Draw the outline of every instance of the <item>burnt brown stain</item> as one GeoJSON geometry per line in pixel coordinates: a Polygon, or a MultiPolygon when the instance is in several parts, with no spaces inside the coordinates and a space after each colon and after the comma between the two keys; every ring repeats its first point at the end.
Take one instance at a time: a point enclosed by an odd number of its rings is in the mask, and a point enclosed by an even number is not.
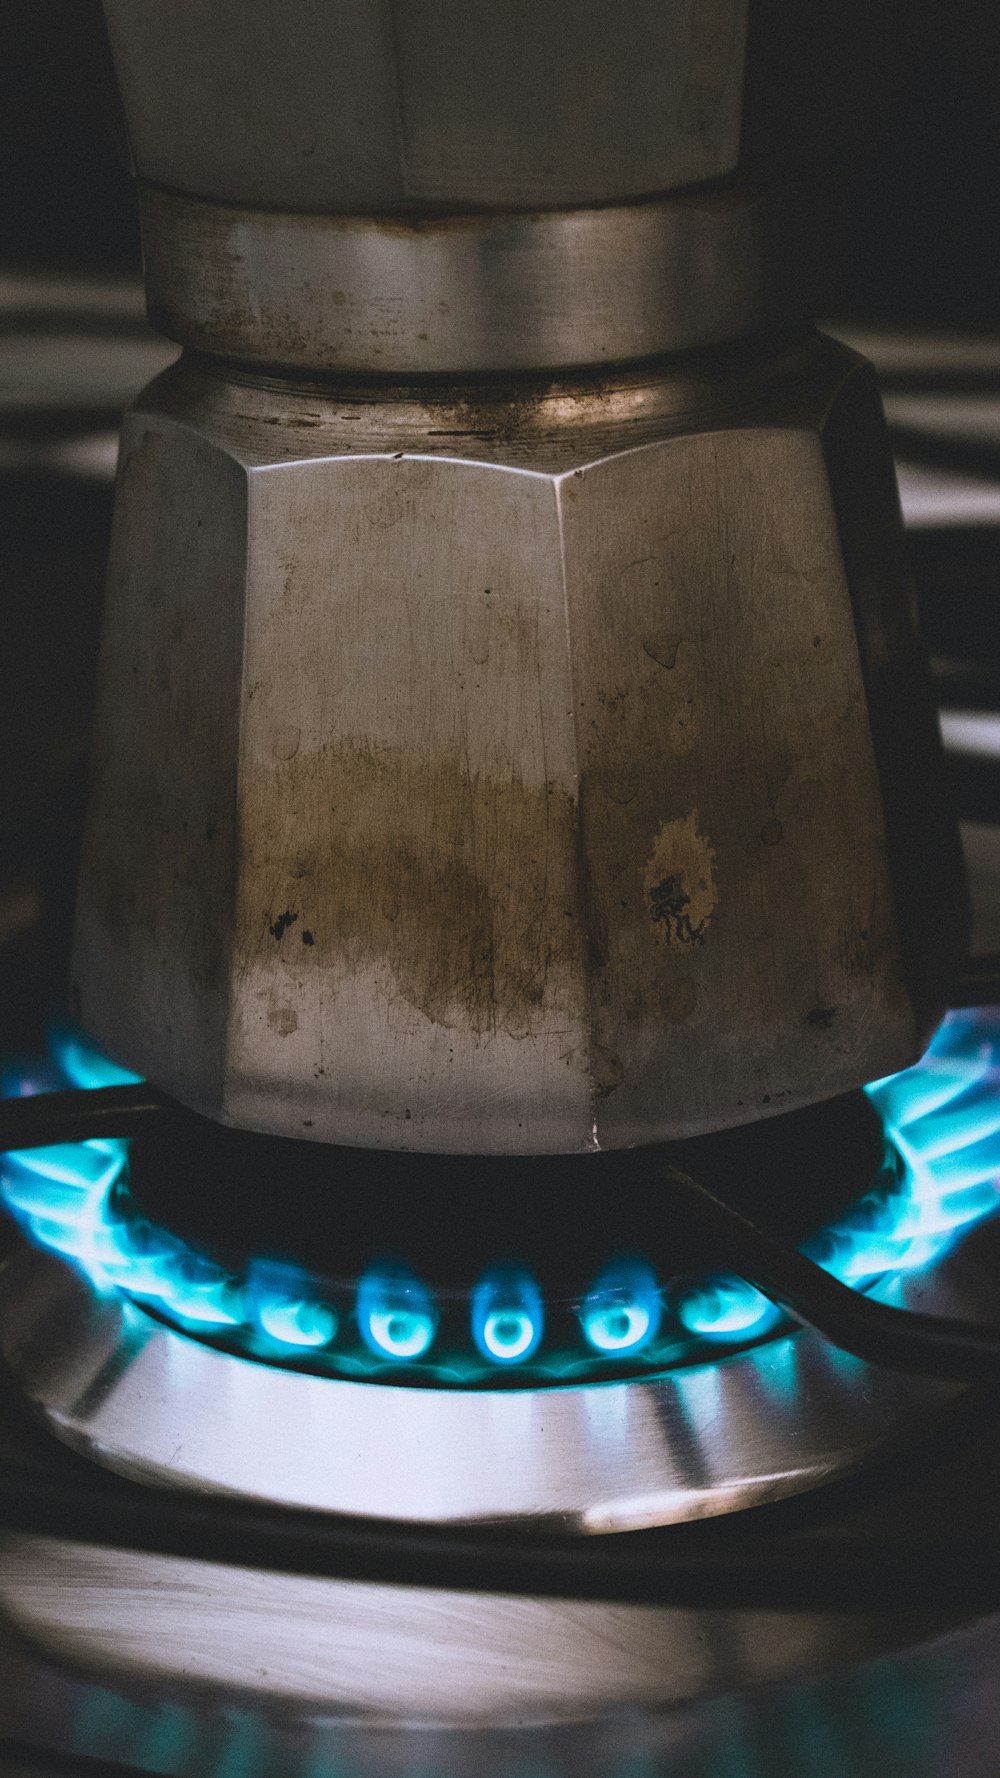
{"type": "Polygon", "coordinates": [[[643,885],[649,917],[660,938],[668,944],[688,947],[703,944],[717,903],[717,893],[714,876],[715,852],[708,839],[699,830],[696,813],[662,824],[657,835],[652,854],[645,867],[643,885]]]}
{"type": "Polygon", "coordinates": [[[527,386],[514,395],[509,388],[502,389],[487,385],[478,392],[450,403],[447,411],[448,425],[431,429],[430,435],[443,438],[483,439],[496,442],[518,437],[536,422],[544,403],[544,390],[527,386]]]}
{"type": "MultiPolygon", "coordinates": [[[[579,987],[583,946],[575,865],[575,809],[571,794],[562,788],[472,771],[457,744],[422,754],[387,746],[344,744],[295,759],[256,784],[242,824],[252,874],[277,882],[278,898],[293,887],[301,909],[310,966],[349,976],[372,966],[389,970],[396,994],[437,1025],[470,1031],[477,1039],[499,1032],[521,1039],[543,1031],[570,1011],[579,987]]],[[[268,926],[271,933],[291,922],[289,913],[268,926]]],[[[247,933],[247,948],[260,942],[247,933]]]]}
{"type": "Polygon", "coordinates": [[[298,919],[297,912],[286,910],[269,923],[269,932],[275,940],[280,941],[286,932],[298,919]]]}
{"type": "Polygon", "coordinates": [[[651,919],[662,927],[667,938],[681,944],[702,943],[704,938],[704,921],[693,924],[690,912],[691,898],[686,889],[683,877],[676,873],[663,878],[648,889],[648,899],[651,919]]]}

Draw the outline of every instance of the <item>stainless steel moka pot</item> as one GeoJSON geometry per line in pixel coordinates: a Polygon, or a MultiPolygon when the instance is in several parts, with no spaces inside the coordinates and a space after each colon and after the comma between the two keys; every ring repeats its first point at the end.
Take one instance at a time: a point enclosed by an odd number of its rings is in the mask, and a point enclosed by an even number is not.
{"type": "MultiPolygon", "coordinates": [[[[224,1122],[327,1142],[457,1152],[579,1152],[689,1136],[828,1098],[915,1060],[943,1008],[950,967],[964,940],[965,896],[901,541],[893,475],[871,370],[850,352],[806,330],[818,149],[801,118],[836,80],[815,63],[829,9],[789,7],[782,61],[756,38],[752,0],[570,0],[105,0],[139,195],[150,315],[186,352],[137,400],[124,425],[73,972],[75,1008],[105,1048],[190,1106],[224,1122]]],[[[859,70],[880,7],[836,11],[859,70]]],[[[843,105],[834,91],[820,134],[828,147],[843,105]]]]}

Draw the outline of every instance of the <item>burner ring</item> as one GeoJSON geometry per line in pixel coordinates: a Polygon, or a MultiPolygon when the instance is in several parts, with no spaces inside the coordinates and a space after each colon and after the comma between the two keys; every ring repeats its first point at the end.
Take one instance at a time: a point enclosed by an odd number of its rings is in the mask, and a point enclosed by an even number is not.
{"type": "MultiPolygon", "coordinates": [[[[18,1386],[48,1429],[67,1444],[132,1479],[363,1518],[443,1524],[496,1523],[586,1536],[705,1518],[812,1489],[926,1434],[935,1418],[965,1394],[959,1386],[897,1374],[851,1359],[806,1329],[718,1362],[693,1365],[656,1378],[546,1389],[454,1390],[349,1382],[254,1362],[187,1337],[117,1294],[102,1295],[65,1259],[25,1243],[6,1267],[0,1291],[0,1351],[18,1386]]],[[[937,1312],[977,1313],[992,1293],[964,1273],[960,1254],[942,1270],[890,1290],[891,1300],[937,1312]]]]}
{"type": "MultiPolygon", "coordinates": [[[[314,1355],[341,1327],[339,1308],[295,1295],[301,1272],[267,1306],[272,1341],[293,1337],[294,1367],[219,1349],[219,1280],[188,1255],[191,1301],[200,1306],[200,1338],[191,1338],[127,1296],[104,1271],[106,1223],[80,1215],[80,1153],[89,1169],[89,1204],[106,1203],[124,1163],[120,1145],[94,1142],[72,1151],[39,1151],[48,1187],[43,1206],[14,1206],[33,1237],[8,1264],[0,1299],[0,1350],[30,1402],[57,1436],[131,1476],[347,1514],[434,1522],[517,1521],[591,1533],[704,1517],[811,1488],[926,1430],[930,1418],[962,1393],[955,1385],[906,1377],[846,1357],[810,1331],[788,1333],[776,1324],[752,1348],[734,1351],[734,1334],[747,1346],[746,1284],[704,1278],[697,1289],[714,1303],[715,1342],[703,1336],[681,1367],[621,1380],[622,1340],[665,1305],[650,1273],[627,1273],[628,1301],[622,1302],[620,1275],[608,1274],[594,1357],[608,1363],[579,1380],[540,1390],[532,1365],[546,1345],[523,1325],[537,1312],[530,1276],[514,1269],[496,1275],[482,1302],[484,1336],[491,1314],[490,1388],[412,1387],[413,1365],[436,1340],[443,1303],[412,1275],[396,1273],[382,1336],[401,1349],[382,1371],[397,1387],[316,1373],[314,1355]]],[[[868,1089],[903,1165],[900,1190],[871,1193],[808,1247],[822,1265],[888,1301],[935,1312],[988,1315],[993,1284],[961,1252],[945,1257],[959,1234],[996,1207],[1000,1152],[1000,1014],[950,1015],[921,1065],[868,1089]]],[[[9,1203],[17,1159],[3,1173],[9,1203]]]]}

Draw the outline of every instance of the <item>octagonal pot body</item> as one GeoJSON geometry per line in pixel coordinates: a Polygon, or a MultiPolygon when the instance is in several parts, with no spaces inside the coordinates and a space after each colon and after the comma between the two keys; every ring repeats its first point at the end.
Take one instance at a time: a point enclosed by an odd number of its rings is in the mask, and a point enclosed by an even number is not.
{"type": "Polygon", "coordinates": [[[93,780],[73,964],[76,1002],[83,1021],[114,1054],[193,1107],[228,1122],[331,1142],[473,1153],[574,1151],[683,1137],[828,1097],[914,1060],[939,1015],[966,918],[956,839],[942,799],[936,736],[901,549],[892,473],[871,372],[850,354],[818,339],[728,369],[640,372],[609,382],[414,392],[269,388],[181,364],[142,397],[126,423],[109,588],[93,780]]]}

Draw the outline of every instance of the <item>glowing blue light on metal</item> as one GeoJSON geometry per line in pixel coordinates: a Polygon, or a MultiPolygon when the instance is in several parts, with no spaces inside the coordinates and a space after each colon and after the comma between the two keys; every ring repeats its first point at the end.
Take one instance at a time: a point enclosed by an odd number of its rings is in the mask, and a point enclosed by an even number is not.
{"type": "Polygon", "coordinates": [[[600,1351],[620,1351],[638,1348],[650,1336],[651,1318],[648,1310],[639,1303],[611,1305],[591,1312],[584,1320],[584,1331],[591,1344],[600,1351]]]}
{"type": "Polygon", "coordinates": [[[142,1077],[118,1065],[96,1050],[81,1037],[70,1032],[56,1030],[51,1036],[50,1045],[54,1062],[64,1076],[74,1085],[88,1090],[117,1085],[137,1084],[142,1077]]]}
{"type": "Polygon", "coordinates": [[[528,1273],[499,1267],[480,1281],[473,1292],[471,1306],[471,1327],[474,1341],[481,1354],[492,1363],[515,1364],[525,1361],[537,1348],[542,1336],[544,1318],[541,1296],[537,1286],[528,1273]]]}
{"type": "Polygon", "coordinates": [[[719,1277],[702,1286],[691,1289],[677,1303],[676,1312],[683,1325],[691,1332],[712,1338],[731,1339],[739,1335],[759,1336],[778,1320],[778,1312],[773,1304],[754,1287],[736,1277],[719,1277]]]}
{"type": "Polygon", "coordinates": [[[304,1300],[288,1302],[277,1301],[264,1304],[259,1311],[259,1321],[265,1332],[278,1342],[305,1347],[317,1347],[330,1344],[335,1338],[338,1324],[335,1312],[327,1306],[304,1300]]]}
{"type": "MultiPolygon", "coordinates": [[[[114,1139],[97,1140],[8,1153],[0,1161],[0,1195],[36,1241],[72,1259],[100,1292],[122,1291],[160,1307],[195,1329],[238,1325],[244,1319],[237,1289],[223,1269],[190,1253],[183,1243],[144,1224],[127,1224],[114,1213],[114,1188],[125,1173],[129,1143],[114,1139]]],[[[56,1033],[51,1047],[58,1070],[57,1084],[90,1088],[131,1083],[139,1078],[105,1059],[81,1038],[56,1033]]]]}
{"type": "Polygon", "coordinates": [[[950,1013],[938,1030],[924,1058],[914,1067],[870,1085],[867,1091],[882,1120],[887,1139],[905,1162],[905,1177],[899,1193],[886,1199],[870,1231],[854,1238],[851,1250],[828,1268],[849,1283],[887,1271],[912,1270],[937,1261],[969,1226],[1000,1206],[1000,1022],[995,1011],[950,1013]]]}
{"type": "Polygon", "coordinates": [[[492,1312],[485,1317],[482,1328],[482,1342],[490,1356],[501,1361],[516,1361],[526,1356],[536,1343],[537,1335],[536,1325],[531,1316],[522,1310],[503,1309],[492,1312]]]}
{"type": "Polygon", "coordinates": [[[244,1307],[250,1318],[275,1345],[297,1348],[319,1348],[331,1345],[336,1338],[339,1322],[336,1310],[331,1303],[317,1299],[310,1278],[300,1267],[285,1263],[256,1261],[248,1269],[243,1294],[244,1307]]]}
{"type": "Polygon", "coordinates": [[[369,1348],[379,1356],[411,1361],[422,1357],[430,1348],[436,1331],[437,1319],[431,1297],[422,1284],[406,1272],[387,1269],[368,1273],[359,1283],[357,1294],[357,1317],[362,1336],[369,1348]]]}
{"type": "Polygon", "coordinates": [[[662,1316],[662,1299],[654,1276],[649,1267],[639,1262],[621,1262],[603,1272],[581,1307],[580,1318],[585,1338],[598,1352],[638,1352],[656,1336],[662,1316]]]}
{"type": "MultiPolygon", "coordinates": [[[[898,1276],[935,1264],[971,1225],[1000,1208],[1000,1022],[995,1008],[987,1012],[952,1013],[942,1022],[925,1056],[914,1067],[870,1084],[866,1090],[881,1119],[888,1144],[905,1163],[896,1188],[867,1196],[836,1225],[803,1244],[806,1252],[840,1281],[861,1288],[888,1274],[898,1276]]],[[[712,1337],[764,1331],[776,1314],[760,1293],[738,1280],[715,1280],[678,1307],[680,1317],[689,1330],[712,1337]]]]}

